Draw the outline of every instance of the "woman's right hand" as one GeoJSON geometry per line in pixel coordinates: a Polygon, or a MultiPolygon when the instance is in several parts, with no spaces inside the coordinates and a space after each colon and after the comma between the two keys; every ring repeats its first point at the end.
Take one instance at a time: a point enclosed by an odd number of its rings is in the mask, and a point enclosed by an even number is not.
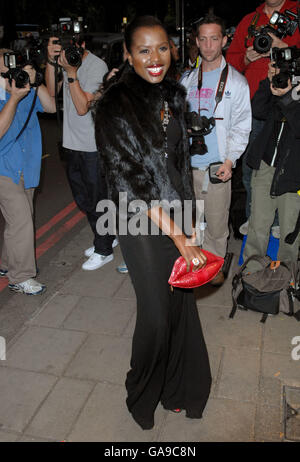
{"type": "Polygon", "coordinates": [[[191,263],[193,263],[192,271],[196,271],[204,266],[205,266],[207,259],[205,255],[201,250],[199,246],[195,242],[196,240],[195,235],[188,239],[183,233],[182,235],[174,236],[172,238],[174,243],[185,260],[187,267],[187,272],[189,272],[191,267],[191,263]],[[195,265],[193,262],[194,259],[198,259],[199,264],[195,265]]]}

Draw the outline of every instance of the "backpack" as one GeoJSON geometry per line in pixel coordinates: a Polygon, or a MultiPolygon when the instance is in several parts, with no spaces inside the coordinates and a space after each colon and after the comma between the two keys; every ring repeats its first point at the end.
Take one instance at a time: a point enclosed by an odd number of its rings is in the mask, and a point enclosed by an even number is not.
{"type": "Polygon", "coordinates": [[[232,293],[233,307],[229,317],[233,318],[238,308],[244,310],[251,310],[263,313],[262,317],[260,322],[265,322],[269,314],[275,315],[282,312],[289,316],[293,316],[300,322],[300,309],[296,314],[294,311],[294,301],[296,297],[300,301],[299,276],[299,263],[272,261],[268,256],[262,257],[255,255],[248,258],[234,277],[232,281],[232,293]],[[255,260],[262,266],[261,270],[251,273],[242,274],[250,260],[255,260]]]}

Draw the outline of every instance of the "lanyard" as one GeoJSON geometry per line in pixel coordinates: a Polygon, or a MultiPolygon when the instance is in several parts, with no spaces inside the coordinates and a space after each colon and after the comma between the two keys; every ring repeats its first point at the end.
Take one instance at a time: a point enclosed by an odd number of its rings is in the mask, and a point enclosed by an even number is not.
{"type": "Polygon", "coordinates": [[[37,96],[37,90],[36,88],[35,92],[31,107],[27,118],[21,130],[17,136],[15,141],[17,141],[24,131],[27,126],[30,119],[36,102],[37,96]]]}
{"type": "MultiPolygon", "coordinates": [[[[229,67],[227,62],[227,64],[223,69],[220,77],[216,94],[215,99],[215,103],[216,101],[215,107],[213,112],[214,114],[216,110],[218,105],[221,101],[223,97],[224,92],[227,80],[229,67]]],[[[199,67],[198,78],[198,101],[199,99],[198,113],[200,116],[200,89],[201,91],[203,77],[202,62],[201,63],[199,67]]]]}

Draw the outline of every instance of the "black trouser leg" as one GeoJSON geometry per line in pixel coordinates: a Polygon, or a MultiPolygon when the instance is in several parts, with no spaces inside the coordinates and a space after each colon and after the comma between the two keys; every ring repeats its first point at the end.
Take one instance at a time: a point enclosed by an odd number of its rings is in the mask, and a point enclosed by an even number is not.
{"type": "Polygon", "coordinates": [[[111,235],[99,235],[96,228],[98,218],[102,216],[102,213],[96,212],[96,208],[99,201],[107,198],[107,187],[105,177],[100,170],[100,161],[98,152],[84,152],[80,151],[66,150],[67,156],[67,175],[74,199],[77,205],[86,215],[94,235],[94,240],[95,252],[106,256],[112,254],[112,243],[115,237],[111,235]]]}

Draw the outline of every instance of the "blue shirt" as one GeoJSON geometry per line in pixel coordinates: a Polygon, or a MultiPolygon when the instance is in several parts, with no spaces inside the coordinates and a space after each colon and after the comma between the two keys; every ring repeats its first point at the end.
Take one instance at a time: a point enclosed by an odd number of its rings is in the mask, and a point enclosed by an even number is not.
{"type": "MultiPolygon", "coordinates": [[[[214,115],[215,104],[215,94],[220,78],[221,69],[219,68],[208,72],[203,72],[202,86],[200,92],[200,116],[206,116],[208,119],[214,115]]],[[[208,150],[207,154],[201,155],[193,155],[191,158],[191,163],[192,167],[196,167],[205,170],[208,166],[211,163],[220,161],[220,158],[217,140],[216,129],[215,126],[211,133],[203,138],[208,150]]],[[[190,111],[194,111],[198,113],[199,105],[199,91],[197,86],[193,86],[188,89],[187,98],[190,105],[190,111]]]]}
{"type": "MultiPolygon", "coordinates": [[[[38,97],[37,98],[31,117],[27,126],[22,134],[16,142],[16,138],[24,125],[31,108],[35,90],[31,89],[29,93],[18,104],[14,118],[9,128],[0,140],[0,176],[10,177],[17,185],[23,173],[25,189],[35,187],[39,185],[41,163],[42,149],[41,131],[37,115],[37,112],[43,112],[43,108],[38,97]]],[[[0,100],[0,111],[2,111],[5,105],[10,98],[10,94],[5,91],[5,99],[0,100]]]]}

